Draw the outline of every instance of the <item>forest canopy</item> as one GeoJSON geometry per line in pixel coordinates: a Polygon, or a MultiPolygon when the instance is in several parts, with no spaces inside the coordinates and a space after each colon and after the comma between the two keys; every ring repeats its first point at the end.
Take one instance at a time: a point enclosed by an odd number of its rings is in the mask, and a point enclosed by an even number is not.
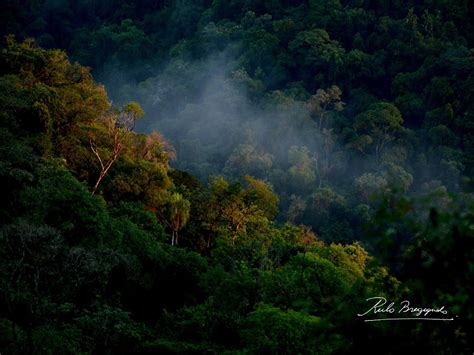
{"type": "Polygon", "coordinates": [[[296,353],[323,354],[364,352],[370,347],[388,355],[411,350],[433,353],[472,354],[473,322],[474,201],[473,197],[474,147],[474,8],[467,1],[244,1],[171,0],[150,2],[137,0],[89,1],[7,1],[0,5],[0,34],[4,36],[0,51],[0,205],[0,352],[16,354],[97,353],[296,353]],[[451,322],[366,322],[360,317],[373,297],[438,309],[444,307],[451,322]]]}

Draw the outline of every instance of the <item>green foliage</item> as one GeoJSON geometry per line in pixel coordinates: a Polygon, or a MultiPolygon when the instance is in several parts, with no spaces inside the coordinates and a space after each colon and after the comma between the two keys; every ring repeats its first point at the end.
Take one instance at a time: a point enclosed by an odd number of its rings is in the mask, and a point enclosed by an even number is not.
{"type": "Polygon", "coordinates": [[[305,147],[292,146],[288,152],[288,159],[291,165],[288,171],[291,181],[291,186],[295,191],[299,193],[303,193],[307,191],[316,181],[315,163],[311,157],[309,149],[305,147]]]}
{"type": "Polygon", "coordinates": [[[402,128],[403,119],[397,107],[389,103],[377,103],[370,106],[368,110],[358,115],[356,118],[353,126],[356,132],[360,134],[367,134],[371,139],[375,146],[375,154],[377,158],[382,152],[386,144],[387,143],[395,139],[395,134],[399,132],[402,128]]]}
{"type": "Polygon", "coordinates": [[[313,29],[315,30],[303,31],[298,33],[293,41],[289,43],[289,49],[296,59],[298,65],[310,71],[310,74],[316,75],[320,71],[328,71],[329,80],[333,80],[338,73],[343,61],[344,50],[337,41],[331,40],[330,35],[323,29],[313,29]]]}
{"type": "Polygon", "coordinates": [[[293,352],[302,353],[310,349],[316,352],[320,352],[329,353],[335,350],[331,345],[320,339],[317,335],[323,333],[326,328],[321,323],[320,318],[296,312],[292,310],[284,311],[277,308],[266,305],[262,305],[247,316],[243,336],[248,345],[248,349],[253,353],[276,352],[293,352]]]}
{"type": "Polygon", "coordinates": [[[266,173],[272,166],[272,156],[268,154],[262,154],[257,151],[254,146],[246,144],[247,145],[240,145],[229,158],[226,163],[223,171],[235,176],[242,175],[251,175],[257,177],[264,177],[266,173]]]}
{"type": "Polygon", "coordinates": [[[473,207],[470,193],[450,194],[470,187],[474,164],[474,116],[473,15],[468,1],[389,2],[359,1],[203,1],[63,1],[9,1],[1,10],[1,35],[36,38],[18,42],[7,36],[0,52],[0,312],[0,351],[7,353],[55,354],[124,353],[361,353],[372,347],[390,352],[472,353],[472,269],[473,207]],[[457,318],[451,324],[365,324],[357,316],[370,296],[384,296],[394,301],[408,299],[424,306],[445,306],[457,318]],[[112,107],[103,86],[94,82],[91,72],[107,87],[118,107],[112,107]],[[138,134],[135,127],[142,132],[162,128],[176,149],[160,133],[138,134]]]}
{"type": "Polygon", "coordinates": [[[277,195],[275,195],[270,186],[266,182],[262,181],[250,176],[246,176],[245,180],[248,185],[248,187],[244,194],[244,198],[248,203],[257,205],[260,210],[264,212],[265,216],[268,220],[272,220],[275,216],[278,211],[278,206],[279,200],[277,195]]]}
{"type": "Polygon", "coordinates": [[[367,202],[373,200],[377,193],[383,193],[387,186],[387,182],[385,178],[381,176],[375,175],[371,173],[367,173],[359,177],[355,180],[355,185],[357,190],[361,197],[362,201],[367,202]]]}
{"type": "Polygon", "coordinates": [[[444,199],[444,203],[439,204],[439,197],[435,195],[427,199],[409,199],[393,196],[378,211],[374,226],[370,231],[370,236],[379,235],[377,244],[386,262],[397,263],[399,279],[409,288],[411,297],[421,303],[443,306],[450,311],[450,315],[458,320],[455,327],[456,331],[449,327],[433,328],[423,325],[410,329],[411,335],[421,340],[436,334],[436,340],[426,340],[427,349],[444,348],[451,352],[464,352],[470,342],[468,334],[472,333],[472,307],[469,303],[470,294],[472,294],[472,252],[474,214],[472,196],[468,195],[450,196],[444,199]],[[391,250],[391,255],[385,252],[391,250]]]}
{"type": "MultiPolygon", "coordinates": [[[[115,102],[122,103],[138,96],[147,113],[137,127],[144,131],[159,127],[174,142],[180,159],[173,164],[178,168],[192,171],[203,183],[209,175],[224,175],[231,180],[250,175],[269,182],[280,197],[279,222],[284,222],[293,201],[304,201],[317,188],[329,187],[345,197],[352,209],[361,201],[351,199],[353,179],[366,174],[375,174],[411,193],[430,180],[440,180],[449,190],[459,190],[461,177],[472,175],[473,149],[472,114],[472,39],[469,13],[464,3],[433,2],[414,5],[409,3],[331,2],[311,1],[300,3],[284,1],[180,1],[148,3],[143,2],[98,4],[88,1],[72,4],[65,2],[49,3],[42,7],[34,3],[9,8],[16,15],[6,19],[12,32],[20,32],[19,37],[34,36],[41,45],[66,48],[71,57],[91,66],[101,81],[106,82],[115,102]],[[294,147],[307,147],[310,163],[294,167],[287,154],[294,147]],[[389,177],[395,169],[404,176],[400,179],[389,177]],[[31,25],[27,13],[37,19],[31,25]],[[53,15],[62,20],[48,21],[53,15]],[[425,161],[420,165],[420,153],[425,161]]],[[[94,172],[86,169],[94,158],[83,143],[77,150],[77,141],[91,138],[75,132],[75,142],[64,140],[63,155],[76,176],[91,183],[101,173],[97,160],[94,172]]],[[[43,99],[34,105],[38,126],[50,131],[51,109],[45,102],[54,99],[47,86],[40,86],[37,95],[43,99]]],[[[123,188],[130,199],[145,195],[136,191],[147,190],[125,180],[122,173],[116,187],[123,188]]],[[[300,214],[292,222],[308,224],[321,235],[326,228],[300,214]]],[[[165,204],[166,194],[157,193],[153,203],[145,202],[149,208],[158,209],[165,204]]],[[[4,79],[9,91],[15,89],[19,107],[26,103],[9,77],[4,79]]],[[[97,192],[111,198],[107,175],[97,192]]],[[[52,143],[44,136],[38,138],[38,146],[47,151],[52,143]]],[[[97,148],[106,158],[112,153],[110,142],[97,148]]],[[[359,223],[345,219],[336,229],[342,230],[359,223]]],[[[147,180],[150,174],[143,174],[142,179],[147,180]]]]}

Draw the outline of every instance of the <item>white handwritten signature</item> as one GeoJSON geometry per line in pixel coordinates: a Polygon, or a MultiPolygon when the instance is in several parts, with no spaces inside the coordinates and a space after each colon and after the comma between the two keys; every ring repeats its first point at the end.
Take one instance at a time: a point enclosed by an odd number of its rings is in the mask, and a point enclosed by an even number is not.
{"type": "Polygon", "coordinates": [[[365,319],[365,322],[385,321],[406,320],[419,320],[442,321],[451,321],[454,319],[447,317],[448,312],[444,306],[437,308],[418,307],[412,306],[408,300],[404,300],[395,305],[395,302],[388,303],[387,299],[383,297],[372,297],[365,300],[368,302],[373,302],[373,304],[366,312],[358,314],[359,317],[363,317],[371,315],[381,314],[386,316],[385,318],[365,319]],[[437,313],[439,317],[433,317],[437,313]],[[398,317],[398,315],[404,315],[404,317],[398,317]]]}

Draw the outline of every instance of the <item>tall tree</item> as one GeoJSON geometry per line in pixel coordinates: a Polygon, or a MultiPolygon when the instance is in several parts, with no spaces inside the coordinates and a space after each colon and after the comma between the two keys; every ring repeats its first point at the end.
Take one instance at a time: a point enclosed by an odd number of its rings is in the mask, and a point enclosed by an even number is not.
{"type": "Polygon", "coordinates": [[[371,139],[375,146],[375,157],[378,159],[384,148],[388,142],[392,141],[396,138],[396,134],[402,131],[402,127],[403,119],[401,114],[397,107],[390,103],[384,102],[380,102],[371,105],[368,110],[358,115],[356,118],[353,126],[356,132],[363,134],[367,134],[371,139]]]}
{"type": "Polygon", "coordinates": [[[110,143],[112,148],[110,152],[105,153],[101,153],[93,139],[90,137],[90,146],[92,151],[98,160],[101,168],[99,175],[92,189],[92,194],[95,194],[101,182],[124,149],[126,141],[133,130],[137,119],[141,118],[145,113],[137,102],[130,102],[124,106],[122,110],[118,112],[113,112],[107,115],[103,121],[107,129],[108,135],[111,141],[110,143]]]}
{"type": "Polygon", "coordinates": [[[329,88],[325,90],[323,89],[318,89],[315,95],[312,95],[306,104],[309,111],[312,116],[318,123],[318,128],[321,133],[324,128],[328,128],[329,124],[328,120],[329,120],[331,113],[335,112],[339,112],[343,110],[345,103],[341,100],[342,90],[337,86],[334,85],[329,88]]]}
{"type": "Polygon", "coordinates": [[[190,202],[183,197],[180,193],[173,193],[170,198],[169,202],[168,211],[168,224],[172,231],[172,236],[171,245],[177,245],[179,237],[178,232],[185,226],[189,219],[190,213],[190,202]]]}

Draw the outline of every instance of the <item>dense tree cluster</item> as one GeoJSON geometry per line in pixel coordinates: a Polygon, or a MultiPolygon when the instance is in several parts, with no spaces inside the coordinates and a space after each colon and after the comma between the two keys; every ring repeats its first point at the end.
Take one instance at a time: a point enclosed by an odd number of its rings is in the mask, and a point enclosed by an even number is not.
{"type": "MultiPolygon", "coordinates": [[[[295,340],[290,332],[283,337],[278,327],[266,335],[276,348],[303,349],[313,330],[338,328],[327,313],[347,296],[361,302],[365,296],[387,283],[389,292],[396,292],[398,283],[384,268],[370,264],[368,255],[360,245],[325,245],[307,230],[289,225],[278,227],[271,221],[278,209],[278,199],[266,182],[247,176],[243,185],[216,178],[205,188],[187,173],[169,169],[168,160],[174,153],[160,134],[145,135],[132,132],[133,121],[141,115],[141,108],[134,102],[117,109],[111,106],[102,86],[95,84],[86,68],[69,62],[64,52],[39,49],[29,41],[17,44],[11,37],[1,53],[2,70],[1,175],[3,193],[0,238],[1,269],[0,306],[1,348],[11,353],[63,353],[135,351],[219,351],[223,349],[263,350],[266,346],[254,331],[273,318],[298,332],[301,325],[308,329],[295,340]],[[181,232],[188,248],[177,248],[181,232]],[[288,290],[280,294],[281,286],[288,290]]],[[[351,341],[330,332],[314,341],[314,346],[328,351],[346,347],[351,341]]]]}
{"type": "Polygon", "coordinates": [[[0,276],[0,351],[7,353],[337,353],[358,353],[374,347],[392,354],[414,349],[428,353],[472,354],[474,206],[471,179],[474,172],[474,42],[473,7],[466,1],[271,0],[206,0],[6,1],[0,5],[0,34],[5,35],[0,54],[0,276]],[[366,298],[380,295],[396,301],[408,298],[418,305],[446,307],[455,321],[448,323],[365,323],[356,315],[367,307],[366,298]],[[107,83],[107,90],[92,77],[107,83]]]}
{"type": "Polygon", "coordinates": [[[353,229],[364,222],[361,216],[347,211],[329,216],[335,229],[322,226],[314,217],[312,196],[327,188],[343,197],[348,211],[373,209],[370,200],[373,193],[394,188],[413,194],[434,185],[460,192],[460,177],[473,174],[474,131],[472,126],[473,66],[472,7],[465,1],[396,2],[346,1],[167,1],[149,3],[135,0],[102,2],[65,0],[45,3],[7,1],[4,5],[3,34],[14,33],[21,37],[33,36],[41,46],[65,48],[74,59],[91,67],[96,75],[110,84],[109,91],[116,102],[126,103],[130,98],[140,100],[148,114],[137,126],[143,131],[160,130],[174,143],[179,157],[175,167],[192,172],[203,182],[210,175],[223,175],[231,179],[251,175],[270,182],[280,197],[280,220],[310,225],[324,240],[355,240],[353,229]],[[203,85],[219,71],[226,80],[211,83],[210,94],[202,102],[203,85]],[[242,95],[250,97],[251,110],[242,95]]]}

